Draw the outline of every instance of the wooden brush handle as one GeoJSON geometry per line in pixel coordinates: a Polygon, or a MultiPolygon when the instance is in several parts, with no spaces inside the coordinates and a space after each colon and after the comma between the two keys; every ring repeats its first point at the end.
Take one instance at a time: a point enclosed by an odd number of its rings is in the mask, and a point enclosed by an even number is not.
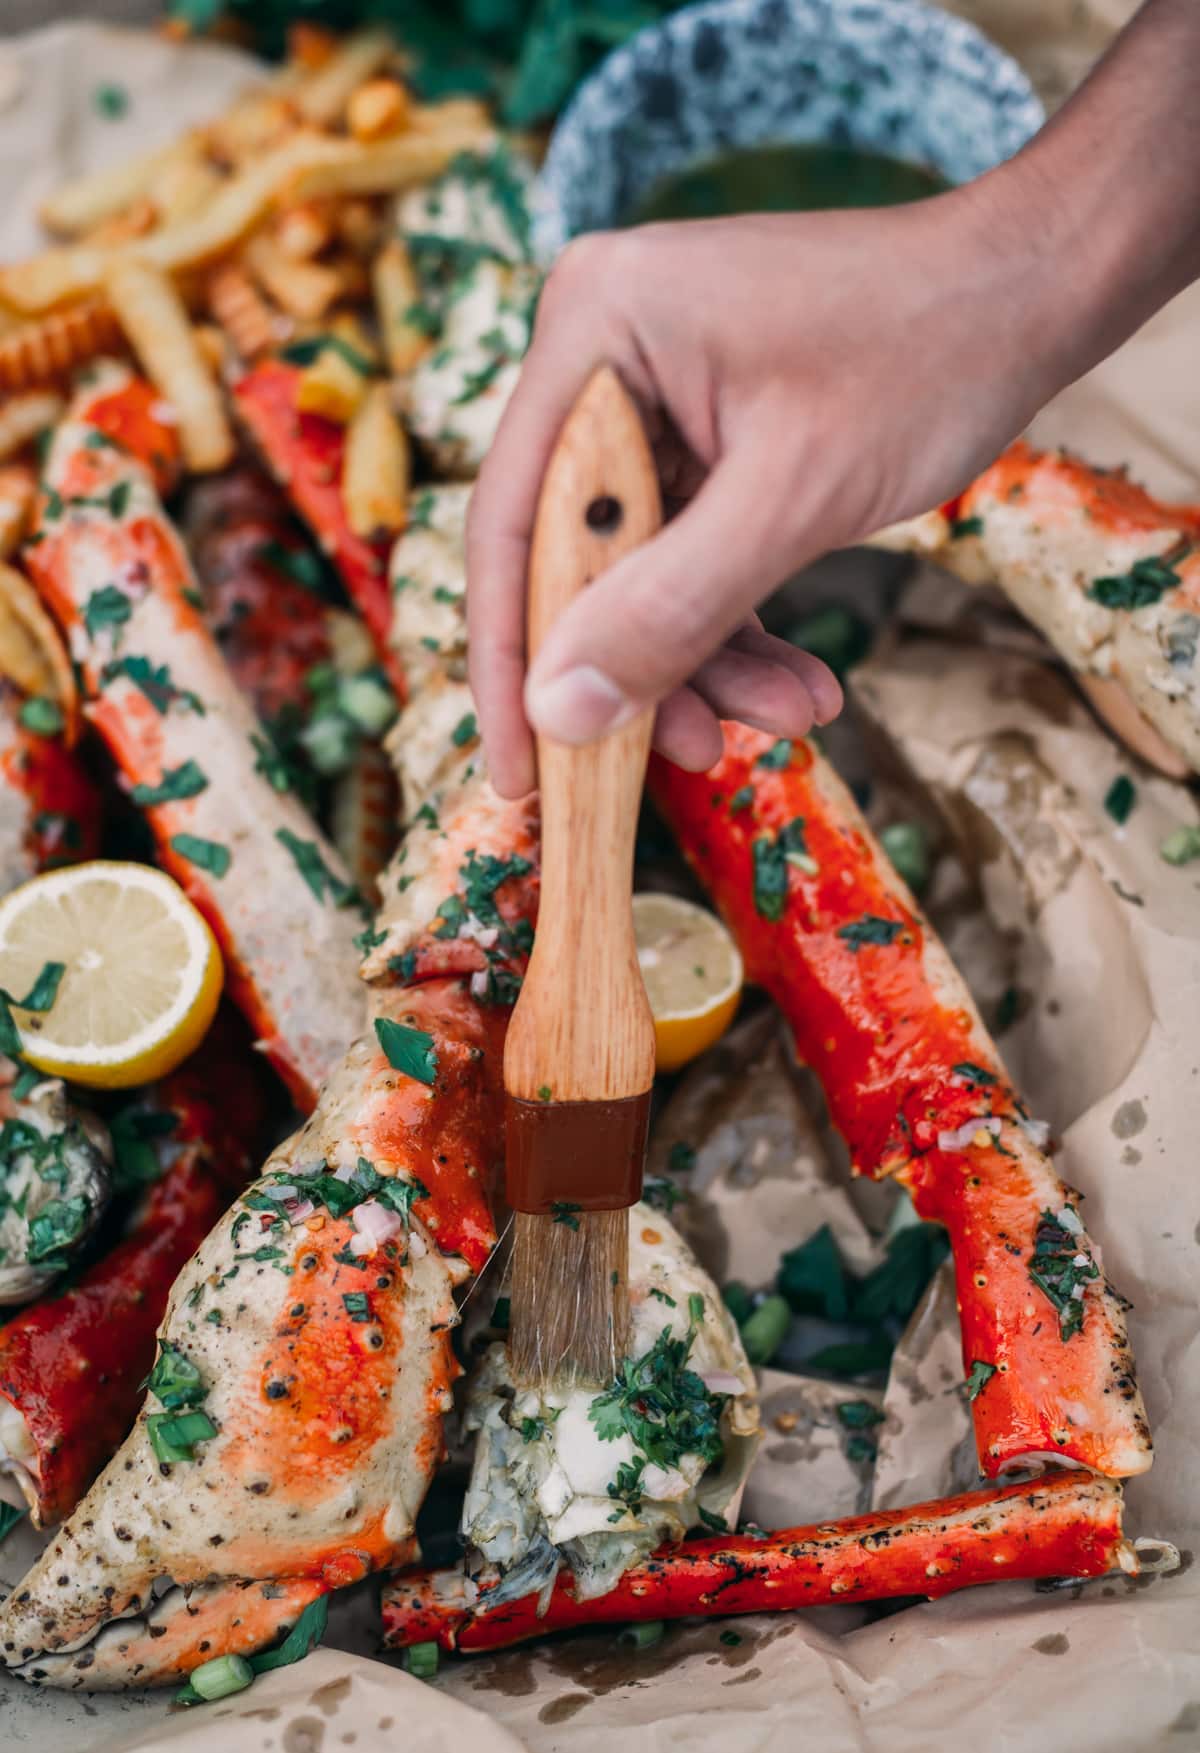
{"type": "MultiPolygon", "coordinates": [[[[631,905],[634,839],[654,716],[650,709],[600,741],[578,749],[538,736],[537,749],[542,821],[540,898],[535,946],[506,1040],[504,1071],[507,1092],[527,1100],[573,1101],[622,1098],[648,1091],[654,1076],[655,1045],[652,1019],[636,954],[631,905]]],[[[528,586],[528,649],[532,661],[554,621],[596,576],[657,533],[662,521],[656,470],[638,412],[613,370],[604,366],[594,373],[567,419],[545,473],[535,526],[528,586]]]]}

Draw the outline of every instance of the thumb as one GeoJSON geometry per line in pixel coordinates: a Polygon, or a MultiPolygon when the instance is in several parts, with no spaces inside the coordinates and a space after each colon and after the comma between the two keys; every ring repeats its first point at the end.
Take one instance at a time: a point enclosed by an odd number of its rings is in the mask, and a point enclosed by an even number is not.
{"type": "Polygon", "coordinates": [[[759,458],[733,451],[720,461],[695,499],[650,542],[615,564],[574,601],[550,630],[529,672],[525,688],[526,713],[535,729],[562,742],[581,744],[615,729],[640,711],[665,699],[712,655],[745,618],[748,610],[792,569],[765,526],[747,515],[747,507],[765,504],[759,458]]]}

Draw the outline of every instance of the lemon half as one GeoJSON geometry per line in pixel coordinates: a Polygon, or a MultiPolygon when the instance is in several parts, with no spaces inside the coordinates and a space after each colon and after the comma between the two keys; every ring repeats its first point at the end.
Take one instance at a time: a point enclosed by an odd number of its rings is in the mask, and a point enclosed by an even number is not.
{"type": "Polygon", "coordinates": [[[64,970],[49,1008],[40,1012],[12,1006],[25,1057],[40,1070],[90,1087],[119,1088],[150,1082],[173,1069],[196,1048],[212,1021],[223,983],[222,956],[209,926],[173,879],[156,869],[128,862],[94,861],[36,877],[0,900],[0,986],[16,998],[29,995],[48,964],[62,964],[64,970]]]}
{"type": "Polygon", "coordinates": [[[658,1071],[676,1071],[720,1039],[736,1013],[743,983],[743,965],[738,949],[723,923],[707,909],[671,895],[646,892],[635,895],[633,905],[638,957],[655,1021],[658,1071]]]}

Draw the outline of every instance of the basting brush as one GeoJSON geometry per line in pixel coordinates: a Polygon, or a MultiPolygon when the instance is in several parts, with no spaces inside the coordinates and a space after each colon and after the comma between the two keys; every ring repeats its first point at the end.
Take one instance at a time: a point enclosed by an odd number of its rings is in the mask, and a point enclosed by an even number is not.
{"type": "MultiPolygon", "coordinates": [[[[601,1385],[610,1381],[628,1340],[628,1209],[640,1196],[655,1054],[653,1022],[637,958],[632,912],[634,838],[654,715],[648,710],[596,743],[578,748],[537,737],[542,829],[540,895],[535,944],[507,1035],[504,1061],[508,1200],[515,1214],[510,1301],[510,1360],[516,1380],[531,1385],[570,1381],[601,1385]]],[[[662,520],[654,461],[636,408],[611,368],[595,371],[565,422],[545,474],[535,523],[528,584],[528,655],[533,659],[553,622],[596,576],[656,533],[662,520]]]]}

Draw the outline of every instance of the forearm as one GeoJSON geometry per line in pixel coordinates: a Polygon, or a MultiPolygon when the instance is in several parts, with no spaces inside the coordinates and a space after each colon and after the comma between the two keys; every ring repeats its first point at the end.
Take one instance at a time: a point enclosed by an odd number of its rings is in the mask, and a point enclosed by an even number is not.
{"type": "Polygon", "coordinates": [[[1195,101],[1200,59],[1200,7],[1192,0],[1148,0],[1077,93],[1018,157],[993,174],[991,195],[1030,274],[1022,302],[1032,328],[1028,345],[1043,354],[1047,397],[1095,365],[1200,274],[1200,110],[1195,101]]]}

